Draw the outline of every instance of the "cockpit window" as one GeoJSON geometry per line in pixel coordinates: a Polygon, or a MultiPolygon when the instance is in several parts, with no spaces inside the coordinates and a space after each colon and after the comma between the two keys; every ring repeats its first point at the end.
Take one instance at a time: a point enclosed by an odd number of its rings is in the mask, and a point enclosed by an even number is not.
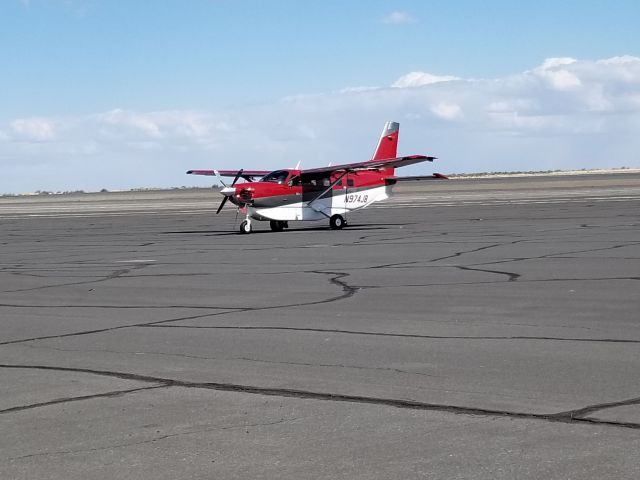
{"type": "Polygon", "coordinates": [[[268,174],[263,177],[260,181],[263,182],[268,182],[281,184],[285,182],[285,181],[289,175],[289,172],[285,170],[281,170],[279,171],[275,171],[268,174]]]}

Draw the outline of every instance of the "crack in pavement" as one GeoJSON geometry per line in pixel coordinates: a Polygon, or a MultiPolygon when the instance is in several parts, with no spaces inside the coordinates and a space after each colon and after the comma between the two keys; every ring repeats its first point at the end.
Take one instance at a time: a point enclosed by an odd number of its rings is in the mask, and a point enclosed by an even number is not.
{"type": "Polygon", "coordinates": [[[502,246],[506,246],[506,245],[518,243],[524,240],[518,240],[512,242],[492,244],[474,249],[466,251],[462,251],[449,255],[429,260],[430,263],[452,258],[459,257],[466,254],[474,253],[485,250],[502,246]]]}
{"type": "Polygon", "coordinates": [[[275,361],[259,359],[255,359],[246,357],[234,357],[231,359],[260,363],[279,364],[286,365],[320,367],[334,367],[352,369],[382,371],[390,371],[410,375],[415,375],[439,378],[443,378],[442,376],[418,372],[413,372],[391,367],[369,367],[353,365],[337,364],[329,364],[313,363],[297,362],[275,361]]]}
{"type": "Polygon", "coordinates": [[[586,417],[590,414],[606,409],[614,408],[623,406],[627,406],[636,405],[640,404],[640,397],[614,402],[609,402],[590,406],[561,413],[563,415],[575,416],[580,417],[586,417]]]}
{"type": "MultiPolygon", "coordinates": [[[[208,326],[186,325],[143,325],[142,328],[163,328],[186,329],[241,330],[274,330],[319,333],[325,333],[372,336],[424,339],[442,339],[465,340],[531,340],[554,341],[577,342],[616,343],[627,343],[636,344],[640,343],[640,339],[591,338],[578,338],[562,337],[540,336],[471,336],[437,335],[410,334],[379,332],[373,332],[350,330],[316,328],[294,327],[262,326],[208,326]]],[[[536,327],[538,325],[527,325],[536,327]]]]}
{"type": "Polygon", "coordinates": [[[56,308],[64,308],[111,309],[194,309],[217,310],[241,310],[245,307],[227,307],[198,305],[110,305],[88,304],[83,305],[77,304],[63,304],[59,305],[55,304],[41,304],[37,305],[31,304],[26,305],[22,304],[18,304],[0,303],[0,307],[15,308],[43,308],[47,309],[56,308]]]}
{"type": "Polygon", "coordinates": [[[150,326],[164,324],[168,323],[236,313],[249,312],[323,304],[330,303],[349,298],[356,294],[361,288],[351,286],[342,279],[350,275],[347,273],[341,272],[319,271],[310,271],[301,273],[311,273],[323,275],[333,275],[328,282],[341,288],[343,293],[332,297],[314,301],[280,305],[275,305],[263,307],[238,307],[234,309],[230,308],[224,309],[229,311],[211,313],[199,315],[195,315],[157,321],[109,327],[98,329],[54,335],[41,336],[0,342],[0,346],[40,340],[77,336],[81,336],[129,328],[150,326]]]}
{"type": "Polygon", "coordinates": [[[351,275],[344,272],[318,271],[310,271],[313,273],[325,275],[334,275],[334,277],[329,279],[329,282],[337,286],[342,288],[344,294],[329,300],[316,303],[327,303],[352,297],[361,288],[350,285],[342,279],[351,275]]]}
{"type": "Polygon", "coordinates": [[[200,360],[234,361],[236,360],[259,363],[276,364],[299,366],[324,367],[335,367],[349,369],[380,371],[393,371],[403,374],[425,376],[437,378],[441,378],[443,376],[419,372],[408,371],[396,368],[384,367],[369,367],[356,365],[336,364],[329,364],[279,361],[259,359],[244,357],[216,357],[200,355],[195,355],[179,353],[144,351],[111,350],[103,349],[72,349],[49,346],[50,345],[24,345],[29,348],[65,352],[100,353],[134,355],[143,355],[176,357],[200,360]]]}
{"type": "MultiPolygon", "coordinates": [[[[640,423],[612,421],[581,417],[579,412],[586,411],[590,412],[594,408],[600,409],[607,408],[606,403],[565,412],[545,414],[452,405],[379,397],[373,397],[295,389],[268,387],[228,383],[210,382],[195,382],[112,371],[67,367],[59,367],[42,365],[0,364],[0,368],[17,369],[34,369],[52,371],[77,372],[157,384],[156,388],[172,386],[259,395],[280,397],[387,406],[402,409],[434,411],[463,415],[501,417],[562,423],[591,424],[636,429],[640,429],[640,423]]],[[[613,407],[637,404],[640,400],[637,398],[610,403],[613,407]]]]}
{"type": "Polygon", "coordinates": [[[195,355],[178,353],[143,351],[138,350],[136,351],[118,350],[98,349],[79,349],[63,348],[46,345],[23,345],[27,348],[43,350],[49,350],[63,352],[100,353],[134,355],[146,355],[169,356],[202,360],[215,360],[234,359],[239,357],[224,358],[226,357],[216,357],[200,355],[195,355]]]}
{"type": "MultiPolygon", "coordinates": [[[[29,305],[5,303],[0,303],[0,307],[11,308],[23,308],[27,309],[36,308],[48,309],[52,308],[123,309],[188,309],[211,310],[227,310],[223,314],[239,313],[243,312],[312,305],[337,301],[352,296],[360,290],[371,289],[387,289],[409,287],[455,286],[492,284],[505,282],[498,281],[448,282],[382,285],[367,285],[351,286],[338,279],[330,279],[330,282],[340,286],[345,290],[345,295],[313,302],[259,307],[210,306],[202,305],[100,305],[96,304],[76,305],[61,305],[51,304],[29,305]]],[[[450,265],[437,268],[450,268],[506,275],[509,277],[508,281],[517,281],[521,283],[566,282],[610,281],[615,280],[630,280],[639,281],[640,277],[629,276],[609,277],[579,278],[575,277],[540,279],[518,280],[522,275],[510,272],[475,268],[464,266],[450,265]]],[[[6,342],[0,342],[0,345],[25,341],[44,339],[54,337],[42,337],[6,342]]],[[[336,274],[333,272],[312,271],[314,272],[282,272],[285,273],[303,273],[336,274]]],[[[484,264],[473,264],[473,266],[487,265],[512,262],[511,261],[491,262],[484,264]]],[[[116,329],[143,326],[139,324],[134,324],[116,327],[116,329]]],[[[168,319],[166,322],[179,321],[189,318],[168,319]]],[[[97,330],[78,334],[98,333],[106,330],[97,330]]],[[[389,267],[388,265],[368,267],[372,269],[389,267]]],[[[432,268],[427,266],[417,266],[413,268],[432,268]]],[[[339,278],[349,275],[342,273],[339,278]]],[[[212,313],[204,316],[216,315],[212,313]]],[[[406,262],[406,264],[419,262],[406,262]]],[[[523,258],[517,260],[527,260],[523,258]]]]}
{"type": "MultiPolygon", "coordinates": [[[[640,277],[605,277],[583,278],[572,277],[562,278],[535,279],[521,280],[519,275],[515,274],[508,272],[469,268],[451,265],[440,268],[453,268],[483,272],[508,275],[518,275],[516,278],[519,284],[526,283],[564,282],[590,282],[620,280],[628,280],[639,281],[640,277]]],[[[500,281],[480,281],[458,282],[452,282],[444,283],[440,282],[430,283],[398,284],[386,285],[360,285],[359,288],[363,290],[370,289],[392,289],[410,287],[426,287],[449,286],[469,286],[482,285],[501,284],[516,280],[500,281]]]]}
{"type": "Polygon", "coordinates": [[[231,312],[217,312],[205,314],[157,321],[152,322],[115,326],[77,332],[73,332],[62,334],[48,335],[23,339],[19,339],[0,342],[0,346],[16,344],[34,341],[88,335],[135,327],[141,327],[154,325],[158,325],[171,322],[197,319],[229,313],[231,312]]]}
{"type": "MultiPolygon", "coordinates": [[[[488,245],[470,250],[457,252],[451,255],[428,260],[421,260],[384,264],[363,268],[366,269],[373,269],[396,268],[400,269],[405,268],[427,268],[427,265],[419,265],[425,263],[433,263],[441,260],[458,257],[464,255],[502,246],[512,245],[523,242],[528,240],[517,240],[509,242],[488,245]]],[[[445,243],[451,243],[453,242],[443,242],[445,243]]],[[[438,243],[444,243],[442,242],[435,242],[438,243]]]]}
{"type": "Polygon", "coordinates": [[[520,274],[510,272],[493,270],[474,268],[466,266],[456,266],[456,268],[461,270],[468,271],[474,271],[494,274],[505,275],[508,277],[508,282],[514,282],[518,280],[521,276],[520,274]]]}
{"type": "MultiPolygon", "coordinates": [[[[584,257],[576,257],[566,256],[569,255],[583,253],[589,253],[612,250],[618,249],[630,246],[640,245],[640,242],[629,242],[631,243],[619,244],[608,247],[595,248],[595,249],[578,250],[554,253],[537,256],[525,257],[520,257],[509,259],[473,264],[470,266],[480,266],[496,264],[511,263],[533,260],[552,259],[580,259],[584,257]]],[[[600,258],[608,258],[606,257],[597,257],[600,258]]]]}
{"type": "MultiPolygon", "coordinates": [[[[214,276],[218,274],[214,272],[209,273],[168,273],[146,274],[132,274],[124,276],[123,274],[118,275],[105,279],[101,279],[100,281],[116,278],[144,278],[183,277],[214,276]]],[[[6,273],[13,275],[27,277],[51,279],[56,278],[94,278],[100,275],[82,274],[70,272],[66,274],[41,274],[13,271],[7,271],[6,273]]],[[[43,287],[33,287],[38,289],[81,284],[86,283],[96,283],[96,280],[88,282],[75,282],[63,284],[51,285],[43,287]]],[[[15,290],[17,291],[3,292],[4,293],[13,293],[25,290],[15,290]]]]}
{"type": "Polygon", "coordinates": [[[150,265],[148,264],[138,264],[126,269],[119,269],[114,271],[109,274],[93,280],[70,282],[58,284],[27,288],[12,290],[7,290],[0,292],[1,293],[13,293],[37,291],[52,288],[71,286],[95,284],[119,278],[134,270],[142,269],[150,265]]]}
{"type": "Polygon", "coordinates": [[[240,428],[263,427],[276,425],[286,423],[294,422],[303,417],[295,417],[293,418],[284,418],[276,421],[259,423],[233,425],[225,426],[217,426],[209,428],[205,428],[163,435],[149,439],[139,441],[115,444],[87,449],[67,450],[51,452],[43,452],[7,458],[6,461],[13,461],[42,456],[65,455],[73,454],[94,452],[114,449],[146,444],[153,443],[170,438],[197,434],[215,431],[222,431],[240,428]]]}
{"type": "MultiPolygon", "coordinates": [[[[229,383],[207,382],[194,382],[120,372],[67,367],[57,367],[42,365],[24,365],[0,364],[0,368],[31,369],[72,372],[78,372],[158,384],[156,388],[170,386],[252,394],[259,395],[350,403],[381,405],[397,408],[415,410],[437,411],[461,415],[474,415],[513,418],[563,423],[583,423],[636,429],[640,429],[640,423],[611,421],[592,418],[583,418],[575,413],[592,407],[575,410],[570,413],[564,412],[548,414],[500,410],[404,400],[380,397],[368,397],[357,395],[349,395],[283,388],[262,387],[229,383]]],[[[616,402],[615,406],[638,403],[638,398],[616,402]]]]}
{"type": "Polygon", "coordinates": [[[101,398],[110,398],[119,397],[130,393],[161,388],[167,388],[167,385],[155,385],[157,386],[140,387],[131,389],[111,391],[103,393],[80,396],[72,397],[66,397],[43,402],[1,409],[0,414],[10,413],[53,405],[101,398]]]}

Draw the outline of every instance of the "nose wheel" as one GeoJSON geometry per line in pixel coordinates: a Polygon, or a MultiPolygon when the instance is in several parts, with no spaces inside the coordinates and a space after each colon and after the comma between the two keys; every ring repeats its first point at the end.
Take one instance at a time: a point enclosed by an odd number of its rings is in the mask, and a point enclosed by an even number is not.
{"type": "Polygon", "coordinates": [[[252,226],[250,221],[248,220],[243,220],[240,225],[239,232],[242,234],[248,234],[252,232],[252,226]]]}

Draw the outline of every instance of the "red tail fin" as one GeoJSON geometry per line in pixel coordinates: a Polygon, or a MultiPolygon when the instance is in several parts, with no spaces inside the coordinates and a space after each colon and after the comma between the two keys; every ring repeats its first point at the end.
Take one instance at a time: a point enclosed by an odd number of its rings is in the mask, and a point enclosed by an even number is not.
{"type": "Polygon", "coordinates": [[[385,124],[376,149],[372,158],[372,160],[379,160],[397,157],[397,149],[399,130],[399,123],[390,121],[385,124]]]}

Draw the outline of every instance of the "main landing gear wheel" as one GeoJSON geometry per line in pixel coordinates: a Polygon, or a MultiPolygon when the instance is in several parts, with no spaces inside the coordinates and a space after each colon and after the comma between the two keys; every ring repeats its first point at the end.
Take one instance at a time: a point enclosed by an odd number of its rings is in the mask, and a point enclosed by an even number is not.
{"type": "Polygon", "coordinates": [[[252,232],[252,227],[250,222],[246,220],[244,220],[240,225],[240,226],[239,230],[241,234],[248,234],[252,232]]]}
{"type": "Polygon", "coordinates": [[[336,230],[342,229],[346,224],[346,222],[344,218],[340,215],[336,214],[330,217],[330,228],[336,230]]]}
{"type": "Polygon", "coordinates": [[[283,221],[271,220],[270,223],[270,227],[272,231],[281,231],[288,226],[287,222],[283,221]]]}

